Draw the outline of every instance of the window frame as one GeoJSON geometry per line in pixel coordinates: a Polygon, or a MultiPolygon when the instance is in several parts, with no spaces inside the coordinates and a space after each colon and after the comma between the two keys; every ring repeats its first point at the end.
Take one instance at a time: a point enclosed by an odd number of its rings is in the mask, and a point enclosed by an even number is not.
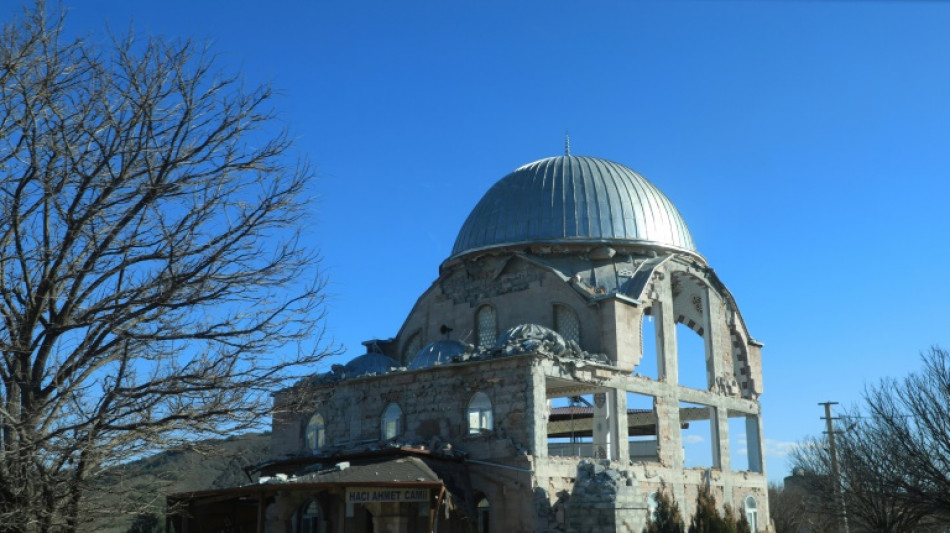
{"type": "Polygon", "coordinates": [[[316,453],[326,447],[326,419],[320,411],[315,411],[307,420],[304,434],[305,444],[310,453],[316,453]],[[314,422],[319,418],[319,426],[314,422]]]}
{"type": "Polygon", "coordinates": [[[468,428],[467,434],[471,436],[492,432],[494,429],[494,423],[493,404],[490,397],[484,391],[477,391],[472,396],[467,404],[466,417],[468,428]],[[477,425],[472,424],[472,416],[477,414],[477,425]],[[476,405],[477,401],[481,405],[476,405]],[[481,403],[482,399],[484,403],[481,403]]]}
{"type": "Polygon", "coordinates": [[[390,402],[384,409],[381,415],[380,421],[381,439],[385,441],[393,440],[401,435],[403,431],[404,417],[404,412],[401,407],[397,402],[390,402]],[[392,423],[392,434],[387,436],[390,423],[392,423]],[[394,420],[392,418],[392,409],[397,413],[394,420]]]}
{"type": "Polygon", "coordinates": [[[496,308],[492,305],[487,303],[481,305],[477,308],[474,316],[475,320],[475,339],[477,348],[490,348],[498,341],[498,313],[496,308]],[[484,332],[481,320],[482,313],[491,312],[491,322],[490,340],[486,339],[483,343],[483,338],[484,334],[489,332],[484,332]]]}
{"type": "Polygon", "coordinates": [[[573,340],[580,346],[583,333],[580,316],[571,306],[556,301],[553,305],[553,329],[567,341],[573,340]],[[569,338],[563,331],[562,316],[570,316],[576,325],[576,338],[569,338]]]}
{"type": "Polygon", "coordinates": [[[481,497],[476,500],[476,514],[477,518],[476,523],[476,528],[478,533],[489,533],[490,529],[491,504],[487,497],[481,494],[481,497]]]}
{"type": "Polygon", "coordinates": [[[321,503],[316,499],[311,499],[306,502],[298,509],[296,521],[297,531],[305,533],[323,533],[322,523],[325,515],[321,503]],[[315,508],[317,514],[311,515],[307,515],[311,507],[315,508]],[[309,523],[306,522],[309,518],[309,523]]]}
{"type": "Polygon", "coordinates": [[[746,519],[750,526],[751,531],[755,532],[758,531],[758,503],[756,498],[750,493],[743,501],[744,512],[746,519]]]}
{"type": "Polygon", "coordinates": [[[656,515],[659,504],[658,498],[659,496],[659,491],[653,491],[648,494],[647,499],[647,505],[649,516],[652,520],[656,520],[657,516],[656,515]]]}

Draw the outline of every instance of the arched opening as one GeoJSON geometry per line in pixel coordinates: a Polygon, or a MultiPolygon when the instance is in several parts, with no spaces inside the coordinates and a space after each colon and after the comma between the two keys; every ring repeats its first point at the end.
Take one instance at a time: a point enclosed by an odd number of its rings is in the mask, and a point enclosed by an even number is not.
{"type": "Polygon", "coordinates": [[[750,530],[754,532],[758,531],[757,514],[757,504],[756,499],[750,495],[746,497],[744,504],[746,519],[750,526],[750,530]]]}
{"type": "Polygon", "coordinates": [[[468,423],[469,427],[468,432],[472,436],[493,430],[493,420],[492,405],[488,396],[483,392],[476,392],[473,396],[468,405],[468,423]]]}
{"type": "Polygon", "coordinates": [[[314,413],[308,421],[305,432],[306,443],[308,448],[312,453],[316,453],[326,445],[325,418],[319,413],[314,413]]]}
{"type": "Polygon", "coordinates": [[[566,341],[573,341],[580,344],[581,334],[580,322],[577,314],[571,308],[557,303],[554,307],[554,328],[566,341]]]}
{"type": "Polygon", "coordinates": [[[402,431],[403,415],[402,411],[398,404],[394,403],[390,403],[385,409],[382,415],[381,424],[381,432],[383,440],[391,440],[398,436],[402,431]]]}
{"type": "Polygon", "coordinates": [[[678,385],[703,390],[708,390],[710,386],[707,357],[706,356],[706,340],[702,334],[692,329],[682,322],[677,322],[676,327],[677,357],[678,385]]]}
{"type": "Polygon", "coordinates": [[[657,520],[656,512],[658,508],[659,504],[659,492],[651,492],[648,496],[647,503],[649,516],[651,520],[657,520]]]}
{"type": "Polygon", "coordinates": [[[483,496],[477,501],[477,533],[490,533],[490,505],[488,500],[483,496]]]}
{"type": "Polygon", "coordinates": [[[311,500],[300,509],[297,514],[297,527],[296,531],[299,533],[325,533],[326,529],[326,523],[321,509],[319,503],[315,500],[311,500]]]}
{"type": "Polygon", "coordinates": [[[687,273],[674,273],[672,282],[673,304],[672,316],[676,324],[675,328],[677,380],[678,385],[708,391],[713,384],[713,375],[710,314],[711,306],[710,299],[713,295],[705,281],[687,273]]]}
{"type": "Polygon", "coordinates": [[[487,348],[494,345],[497,339],[498,326],[496,309],[489,305],[483,305],[476,311],[476,333],[475,337],[476,341],[476,346],[480,348],[487,348]]]}

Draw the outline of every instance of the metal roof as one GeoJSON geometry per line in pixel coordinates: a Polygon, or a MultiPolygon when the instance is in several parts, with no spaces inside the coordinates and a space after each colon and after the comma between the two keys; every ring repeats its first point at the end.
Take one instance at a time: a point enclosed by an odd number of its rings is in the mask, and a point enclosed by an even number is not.
{"type": "Polygon", "coordinates": [[[389,373],[392,369],[401,366],[397,361],[382,354],[373,352],[369,352],[353,359],[344,366],[345,377],[350,378],[357,377],[368,374],[374,374],[381,375],[389,373]]]}
{"type": "Polygon", "coordinates": [[[294,481],[301,482],[342,483],[379,482],[388,482],[392,483],[405,482],[426,482],[442,484],[439,476],[424,462],[416,457],[404,457],[396,459],[364,465],[355,464],[351,465],[347,464],[345,468],[331,468],[299,476],[294,481]]]}
{"type": "Polygon", "coordinates": [[[408,370],[414,370],[451,363],[454,357],[458,356],[466,352],[468,348],[465,344],[455,340],[441,340],[427,345],[420,350],[407,367],[408,370]]]}
{"type": "Polygon", "coordinates": [[[682,217],[673,204],[658,188],[638,173],[620,164],[602,159],[582,156],[558,156],[544,159],[523,166],[498,181],[479,201],[461,228],[452,251],[453,257],[470,252],[505,246],[534,243],[607,243],[652,245],[696,253],[692,237],[682,217]]]}

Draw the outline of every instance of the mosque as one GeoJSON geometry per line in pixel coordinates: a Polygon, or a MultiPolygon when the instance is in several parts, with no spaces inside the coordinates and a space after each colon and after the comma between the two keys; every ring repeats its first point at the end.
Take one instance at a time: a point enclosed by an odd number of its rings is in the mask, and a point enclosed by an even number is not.
{"type": "Polygon", "coordinates": [[[371,532],[545,532],[642,531],[659,490],[671,491],[688,518],[700,486],[747,518],[754,531],[770,531],[759,397],[762,393],[761,346],[751,335],[733,297],[697,249],[685,221],[671,201],[650,181],[624,165],[598,158],[566,155],[538,160],[518,168],[493,185],[471,211],[431,287],[420,296],[395,337],[364,342],[366,353],[275,394],[271,461],[253,468],[255,483],[243,487],[168,496],[169,503],[189,512],[169,515],[169,525],[179,532],[230,530],[304,533],[371,532]]]}

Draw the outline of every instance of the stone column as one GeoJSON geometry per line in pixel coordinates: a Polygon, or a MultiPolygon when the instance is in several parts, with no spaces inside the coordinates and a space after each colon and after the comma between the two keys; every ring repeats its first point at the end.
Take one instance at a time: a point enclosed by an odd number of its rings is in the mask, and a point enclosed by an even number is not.
{"type": "Polygon", "coordinates": [[[671,278],[667,273],[660,273],[663,277],[654,282],[658,297],[653,304],[653,312],[656,319],[658,372],[658,379],[669,385],[661,396],[656,398],[658,452],[661,463],[678,469],[683,467],[682,442],[680,427],[679,401],[676,388],[678,381],[678,373],[676,327],[673,309],[671,278]]]}
{"type": "Polygon", "coordinates": [[[531,376],[526,393],[527,404],[525,409],[528,438],[531,448],[528,453],[536,457],[548,457],[547,434],[548,411],[546,387],[546,379],[543,366],[546,362],[539,362],[531,365],[531,376]]]}
{"type": "Polygon", "coordinates": [[[640,335],[640,322],[642,318],[642,310],[631,301],[615,297],[601,301],[599,308],[601,329],[600,334],[601,348],[608,357],[611,363],[625,372],[631,373],[642,358],[640,335]]]}
{"type": "Polygon", "coordinates": [[[616,414],[616,426],[617,430],[616,447],[617,452],[615,460],[621,461],[626,465],[630,457],[627,412],[628,409],[626,391],[621,389],[613,389],[613,393],[615,397],[616,414]]]}
{"type": "Polygon", "coordinates": [[[765,474],[763,460],[762,460],[764,452],[762,445],[761,434],[761,426],[760,417],[753,415],[748,415],[745,417],[746,427],[747,450],[748,456],[749,470],[765,474]]]}
{"type": "Polygon", "coordinates": [[[722,342],[721,338],[725,326],[720,312],[719,299],[718,295],[707,286],[703,292],[704,305],[703,312],[703,319],[704,337],[706,352],[707,379],[708,387],[716,389],[717,379],[723,375],[723,365],[722,342]]]}
{"type": "Polygon", "coordinates": [[[719,466],[722,473],[723,495],[722,505],[729,504],[735,511],[737,508],[733,496],[734,479],[731,473],[731,445],[730,440],[728,410],[726,407],[720,406],[712,410],[717,414],[712,424],[713,428],[712,432],[714,436],[718,431],[718,441],[714,440],[713,464],[719,466]]]}
{"type": "Polygon", "coordinates": [[[724,472],[728,472],[730,468],[728,422],[728,411],[726,408],[714,407],[709,407],[710,421],[710,439],[712,446],[712,462],[714,467],[718,467],[724,472]]]}
{"type": "Polygon", "coordinates": [[[617,414],[617,389],[610,389],[606,391],[594,393],[593,422],[593,438],[594,456],[600,459],[621,460],[618,448],[620,418],[617,414]]]}

